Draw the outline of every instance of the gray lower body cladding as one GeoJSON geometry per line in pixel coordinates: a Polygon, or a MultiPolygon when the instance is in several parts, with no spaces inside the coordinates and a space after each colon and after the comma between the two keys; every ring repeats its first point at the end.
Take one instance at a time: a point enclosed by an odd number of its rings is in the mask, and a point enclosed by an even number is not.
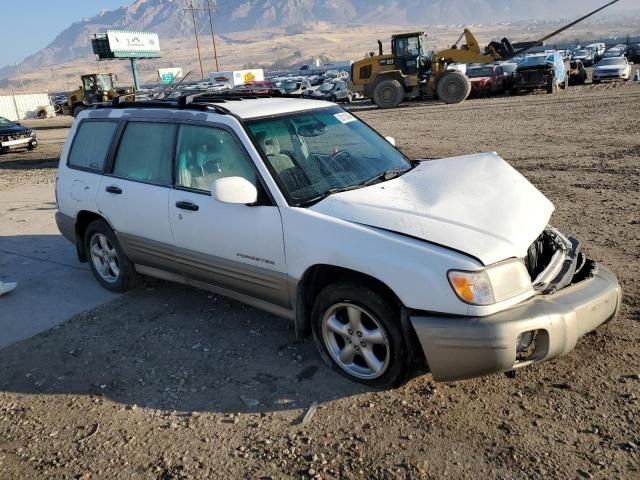
{"type": "Polygon", "coordinates": [[[204,283],[218,286],[245,295],[263,300],[283,308],[291,308],[291,303],[289,288],[289,278],[287,274],[243,263],[205,254],[123,233],[118,233],[118,238],[128,257],[137,265],[141,265],[178,275],[204,283]]]}

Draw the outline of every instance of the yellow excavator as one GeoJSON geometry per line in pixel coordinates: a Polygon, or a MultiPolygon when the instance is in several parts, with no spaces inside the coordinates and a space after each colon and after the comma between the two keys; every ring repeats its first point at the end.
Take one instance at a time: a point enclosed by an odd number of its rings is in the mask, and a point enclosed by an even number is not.
{"type": "Polygon", "coordinates": [[[111,73],[93,73],[81,76],[81,86],[76,90],[68,93],[66,102],[62,106],[62,113],[66,115],[72,115],[75,117],[83,110],[94,104],[107,102],[111,101],[115,98],[124,96],[131,100],[135,100],[135,90],[132,86],[122,89],[116,89],[113,85],[113,78],[111,73]]]}
{"type": "Polygon", "coordinates": [[[457,42],[451,48],[436,52],[428,59],[426,52],[426,37],[424,32],[415,32],[393,35],[391,39],[391,53],[384,55],[382,41],[378,41],[379,51],[378,55],[370,54],[367,58],[353,63],[352,68],[351,90],[372,99],[379,108],[393,108],[405,100],[416,97],[429,98],[438,98],[446,103],[458,103],[466,99],[471,89],[471,83],[464,73],[448,68],[452,64],[484,64],[507,60],[525,53],[534,47],[543,46],[545,41],[619,1],[613,0],[603,6],[538,40],[521,44],[516,48],[505,38],[500,42],[491,42],[483,51],[470,29],[464,29],[457,42]],[[460,41],[464,38],[465,43],[459,46],[460,41]]]}

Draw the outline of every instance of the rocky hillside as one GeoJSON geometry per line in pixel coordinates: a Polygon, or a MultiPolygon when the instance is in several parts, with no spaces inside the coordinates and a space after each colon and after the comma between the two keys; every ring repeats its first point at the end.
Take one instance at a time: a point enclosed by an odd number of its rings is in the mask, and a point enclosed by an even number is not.
{"type": "MultiPolygon", "coordinates": [[[[211,5],[215,6],[215,18],[216,30],[220,33],[278,27],[289,27],[310,22],[321,21],[338,23],[399,24],[404,23],[430,25],[447,23],[474,23],[512,19],[574,17],[590,8],[601,4],[604,0],[567,0],[560,2],[551,0],[443,0],[355,0],[211,0],[211,5]]],[[[206,8],[207,0],[137,0],[114,11],[104,11],[93,17],[74,23],[60,34],[45,48],[24,60],[20,67],[24,71],[86,55],[91,52],[90,43],[91,34],[113,28],[158,32],[162,38],[180,37],[192,35],[193,26],[190,14],[185,8],[192,3],[196,9],[206,8]]],[[[204,32],[208,32],[208,13],[203,10],[198,10],[196,14],[198,24],[204,32]]],[[[8,66],[0,70],[0,79],[12,73],[8,66]]]]}

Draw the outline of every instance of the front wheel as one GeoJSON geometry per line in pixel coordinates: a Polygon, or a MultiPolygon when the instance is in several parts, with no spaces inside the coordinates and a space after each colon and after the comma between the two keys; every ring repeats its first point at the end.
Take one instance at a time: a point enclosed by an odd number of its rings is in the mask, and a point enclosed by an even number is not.
{"type": "Polygon", "coordinates": [[[467,76],[458,71],[447,71],[437,80],[436,91],[438,98],[448,104],[460,103],[468,97],[471,91],[471,82],[467,76]]]}
{"type": "Polygon", "coordinates": [[[133,265],[124,252],[110,226],[105,221],[96,220],[87,227],[84,240],[90,269],[97,280],[105,289],[119,293],[124,293],[135,285],[137,275],[133,265]]]}
{"type": "Polygon", "coordinates": [[[397,386],[405,379],[407,367],[406,350],[400,323],[400,313],[386,298],[370,288],[353,283],[345,282],[328,286],[320,292],[312,309],[312,326],[314,339],[324,361],[349,379],[374,387],[387,388],[397,386]]]}

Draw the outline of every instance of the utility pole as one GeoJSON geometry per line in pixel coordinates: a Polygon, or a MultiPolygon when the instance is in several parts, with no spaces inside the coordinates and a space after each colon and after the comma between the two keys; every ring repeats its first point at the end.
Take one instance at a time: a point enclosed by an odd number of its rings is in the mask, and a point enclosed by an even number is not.
{"type": "Polygon", "coordinates": [[[204,73],[201,55],[200,50],[198,33],[197,28],[195,14],[195,10],[192,1],[189,1],[187,10],[191,11],[192,18],[194,27],[194,31],[199,62],[201,74],[201,77],[204,81],[204,73]]]}
{"type": "Polygon", "coordinates": [[[215,41],[214,30],[212,15],[211,10],[211,0],[207,0],[207,2],[208,8],[207,8],[209,16],[211,31],[212,40],[214,52],[215,61],[216,65],[216,71],[220,71],[215,41]]]}

